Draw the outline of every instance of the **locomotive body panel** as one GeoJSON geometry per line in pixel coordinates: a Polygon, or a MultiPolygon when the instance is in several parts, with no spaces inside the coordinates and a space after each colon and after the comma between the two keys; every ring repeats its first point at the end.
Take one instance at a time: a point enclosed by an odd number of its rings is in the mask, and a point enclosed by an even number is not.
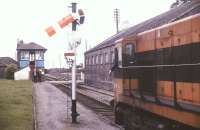
{"type": "Polygon", "coordinates": [[[122,66],[118,66],[118,68],[115,72],[115,78],[117,78],[114,83],[116,87],[115,88],[116,105],[119,102],[153,113],[162,117],[182,123],[196,128],[200,128],[200,80],[199,76],[200,70],[200,33],[200,15],[197,15],[154,29],[134,35],[134,40],[127,40],[125,38],[119,42],[118,48],[121,47],[122,52],[122,66]],[[126,53],[130,51],[131,49],[131,53],[126,53]]]}

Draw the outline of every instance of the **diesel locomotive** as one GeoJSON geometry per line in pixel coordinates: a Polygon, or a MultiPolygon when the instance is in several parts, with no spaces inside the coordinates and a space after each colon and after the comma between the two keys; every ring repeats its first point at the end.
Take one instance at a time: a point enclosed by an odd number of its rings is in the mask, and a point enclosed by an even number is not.
{"type": "Polygon", "coordinates": [[[124,125],[127,130],[139,129],[144,130],[196,130],[200,130],[200,14],[196,14],[161,26],[150,30],[124,37],[116,41],[115,40],[114,55],[114,65],[112,69],[114,77],[114,92],[115,97],[114,101],[115,119],[117,123],[124,125]]]}

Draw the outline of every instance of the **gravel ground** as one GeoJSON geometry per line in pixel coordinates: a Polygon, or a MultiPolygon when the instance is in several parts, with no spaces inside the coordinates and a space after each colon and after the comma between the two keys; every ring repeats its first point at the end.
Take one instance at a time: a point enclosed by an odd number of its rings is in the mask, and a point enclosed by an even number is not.
{"type": "Polygon", "coordinates": [[[71,117],[70,115],[71,113],[69,108],[69,113],[67,113],[67,96],[58,89],[52,85],[46,82],[41,82],[43,83],[38,83],[34,84],[35,97],[36,107],[36,120],[37,130],[119,130],[121,129],[117,127],[107,123],[106,121],[101,118],[98,117],[93,111],[89,110],[81,104],[77,103],[77,110],[80,115],[77,120],[78,120],[78,124],[71,124],[71,117]]]}

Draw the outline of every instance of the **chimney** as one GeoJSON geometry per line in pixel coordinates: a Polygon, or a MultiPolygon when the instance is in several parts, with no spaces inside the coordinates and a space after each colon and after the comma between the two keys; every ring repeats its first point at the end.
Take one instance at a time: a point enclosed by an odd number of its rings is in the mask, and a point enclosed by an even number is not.
{"type": "Polygon", "coordinates": [[[17,47],[18,47],[24,43],[24,41],[22,40],[17,39],[17,47]]]}

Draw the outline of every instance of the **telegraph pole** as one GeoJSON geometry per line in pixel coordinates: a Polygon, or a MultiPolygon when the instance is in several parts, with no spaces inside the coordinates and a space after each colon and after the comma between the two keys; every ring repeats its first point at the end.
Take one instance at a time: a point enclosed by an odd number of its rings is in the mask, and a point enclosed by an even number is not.
{"type": "Polygon", "coordinates": [[[116,33],[120,32],[119,31],[119,17],[120,19],[119,13],[119,9],[115,8],[117,9],[114,9],[114,19],[116,23],[116,33]]]}

